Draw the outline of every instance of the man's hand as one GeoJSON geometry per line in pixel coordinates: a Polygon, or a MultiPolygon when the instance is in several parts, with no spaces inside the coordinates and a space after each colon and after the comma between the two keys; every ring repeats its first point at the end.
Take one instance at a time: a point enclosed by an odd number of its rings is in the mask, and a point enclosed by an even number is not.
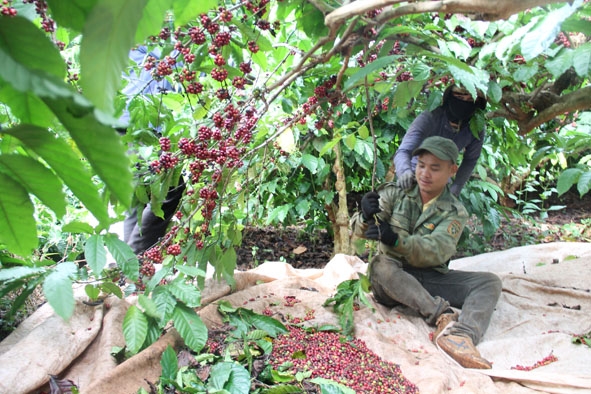
{"type": "Polygon", "coordinates": [[[407,171],[401,175],[397,180],[397,186],[405,190],[409,190],[413,186],[415,179],[414,175],[412,171],[407,171]]]}
{"type": "Polygon", "coordinates": [[[389,224],[384,222],[380,220],[377,224],[370,222],[367,229],[365,233],[365,238],[372,240],[377,240],[391,246],[395,246],[398,240],[398,234],[394,232],[389,224]]]}
{"type": "Polygon", "coordinates": [[[379,206],[379,199],[380,197],[378,193],[372,191],[365,194],[361,201],[362,214],[365,222],[369,222],[373,221],[374,215],[380,212],[381,210],[379,206]]]}

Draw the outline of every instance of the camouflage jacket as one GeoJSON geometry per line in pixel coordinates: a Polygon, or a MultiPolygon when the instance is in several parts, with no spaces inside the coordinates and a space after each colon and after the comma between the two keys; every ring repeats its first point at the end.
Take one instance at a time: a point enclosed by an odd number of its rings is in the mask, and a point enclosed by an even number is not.
{"type": "MultiPolygon", "coordinates": [[[[448,185],[439,197],[423,212],[423,206],[417,186],[407,192],[399,188],[393,183],[386,183],[377,190],[380,196],[379,204],[382,211],[376,215],[383,221],[389,222],[393,230],[400,236],[395,247],[380,243],[379,251],[388,255],[400,261],[405,265],[421,268],[431,268],[444,273],[449,271],[448,265],[451,258],[456,251],[457,243],[468,218],[468,213],[460,201],[451,193],[448,185]]],[[[357,236],[363,238],[367,226],[360,212],[353,214],[350,223],[353,233],[357,236]]]]}

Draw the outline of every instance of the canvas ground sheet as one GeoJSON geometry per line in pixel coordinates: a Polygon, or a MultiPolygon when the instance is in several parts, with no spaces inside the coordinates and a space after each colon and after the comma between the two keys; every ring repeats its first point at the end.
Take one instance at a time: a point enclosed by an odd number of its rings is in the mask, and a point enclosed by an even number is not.
{"type": "MultiPolygon", "coordinates": [[[[410,309],[403,307],[387,308],[372,301],[373,308],[363,307],[355,313],[355,336],[364,341],[370,349],[385,360],[399,365],[405,377],[418,386],[421,393],[513,393],[517,394],[552,393],[591,393],[591,347],[572,342],[573,336],[591,332],[591,244],[557,242],[517,248],[454,260],[451,269],[495,272],[503,281],[503,290],[490,325],[478,347],[482,355],[493,363],[492,370],[471,370],[462,368],[432,343],[429,336],[435,329],[410,309]],[[531,369],[539,362],[552,356],[554,361],[546,365],[531,369]]],[[[160,374],[160,356],[168,345],[180,350],[184,343],[173,327],[153,345],[119,365],[110,354],[113,346],[123,346],[122,323],[126,310],[136,300],[110,298],[101,306],[85,306],[80,295],[73,318],[66,323],[45,304],[0,344],[0,393],[35,393],[46,387],[50,375],[73,380],[83,393],[131,394],[157,380],[160,374]]],[[[215,301],[221,300],[262,313],[265,308],[272,310],[278,318],[306,316],[312,309],[314,318],[306,323],[311,325],[338,324],[338,318],[331,307],[321,306],[333,294],[338,284],[367,271],[367,264],[356,256],[337,255],[322,269],[296,269],[282,262],[267,262],[252,270],[235,274],[237,285],[234,290],[224,283],[209,278],[202,294],[202,307],[198,312],[207,326],[213,329],[222,323],[215,301]],[[299,302],[287,304],[284,297],[294,297],[299,302]]]]}

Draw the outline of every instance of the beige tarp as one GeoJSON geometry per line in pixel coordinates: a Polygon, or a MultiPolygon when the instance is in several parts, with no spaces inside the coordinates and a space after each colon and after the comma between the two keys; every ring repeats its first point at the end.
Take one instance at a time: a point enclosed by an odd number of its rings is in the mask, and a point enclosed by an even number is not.
{"type": "MultiPolygon", "coordinates": [[[[478,347],[484,357],[493,362],[493,369],[486,371],[463,369],[428,340],[433,329],[414,313],[404,307],[389,309],[376,304],[374,313],[368,307],[355,312],[355,334],[382,358],[400,365],[404,376],[417,385],[422,393],[431,394],[446,393],[591,393],[591,348],[571,343],[573,335],[591,332],[591,243],[550,243],[517,248],[452,261],[452,268],[476,271],[493,271],[503,279],[503,291],[488,330],[478,347]],[[511,369],[517,366],[531,366],[552,354],[558,361],[529,371],[511,369]]],[[[50,374],[71,380],[79,386],[82,393],[135,393],[140,386],[148,389],[147,381],[155,382],[158,378],[160,354],[169,344],[178,349],[183,343],[173,328],[151,347],[118,366],[110,355],[112,346],[123,346],[121,327],[123,316],[133,299],[119,300],[110,298],[103,306],[92,307],[79,303],[74,317],[67,323],[54,315],[49,307],[43,306],[0,344],[0,393],[35,393],[46,384],[50,374]]],[[[229,287],[211,280],[202,294],[204,304],[220,299],[261,312],[264,308],[302,318],[310,308],[315,311],[311,324],[338,323],[332,309],[321,306],[341,281],[356,277],[357,273],[366,271],[367,265],[357,257],[337,255],[322,269],[299,270],[280,262],[266,263],[246,273],[236,272],[238,288],[231,294],[229,287]],[[284,296],[295,296],[300,302],[290,307],[284,306],[284,296]]],[[[211,303],[199,312],[205,323],[211,328],[220,322],[215,305],[211,303]]]]}

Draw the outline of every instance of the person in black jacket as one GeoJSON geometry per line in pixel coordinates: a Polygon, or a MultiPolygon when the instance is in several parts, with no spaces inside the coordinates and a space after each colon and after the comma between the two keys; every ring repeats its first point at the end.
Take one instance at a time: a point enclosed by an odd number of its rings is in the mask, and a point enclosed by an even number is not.
{"type": "Polygon", "coordinates": [[[486,131],[482,128],[476,137],[470,127],[470,120],[477,110],[483,110],[487,103],[486,99],[480,91],[475,101],[467,90],[452,84],[444,92],[442,105],[434,110],[421,113],[411,124],[393,158],[396,172],[397,185],[408,191],[415,183],[414,171],[416,166],[416,159],[411,154],[428,136],[439,136],[451,139],[456,145],[460,151],[465,150],[460,166],[451,186],[451,190],[454,195],[458,196],[466,182],[469,178],[480,156],[486,131]]]}

